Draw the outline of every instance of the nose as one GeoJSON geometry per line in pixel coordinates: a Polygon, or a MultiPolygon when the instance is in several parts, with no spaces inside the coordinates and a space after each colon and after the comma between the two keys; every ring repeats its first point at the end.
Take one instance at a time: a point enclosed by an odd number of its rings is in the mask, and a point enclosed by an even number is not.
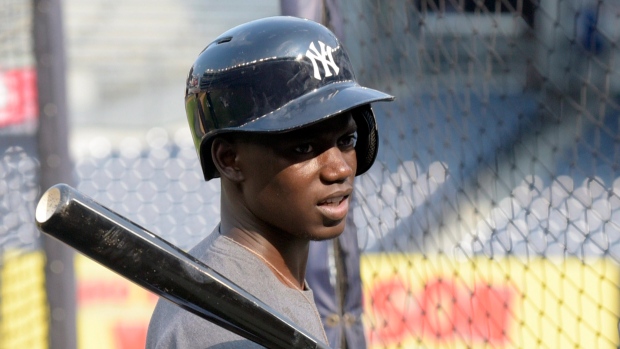
{"type": "Polygon", "coordinates": [[[354,149],[344,151],[336,146],[335,146],[322,153],[320,157],[321,165],[321,178],[324,182],[331,183],[340,183],[344,182],[355,174],[357,165],[356,153],[354,149]]]}

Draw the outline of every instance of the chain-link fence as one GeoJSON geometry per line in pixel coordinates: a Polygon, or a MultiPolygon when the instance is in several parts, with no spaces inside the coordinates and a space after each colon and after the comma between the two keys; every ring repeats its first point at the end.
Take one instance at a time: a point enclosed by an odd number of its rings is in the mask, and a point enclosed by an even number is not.
{"type": "Polygon", "coordinates": [[[379,162],[358,184],[359,206],[353,211],[367,257],[364,261],[368,327],[371,345],[378,347],[494,347],[543,348],[586,347],[618,347],[618,263],[620,255],[619,235],[618,158],[619,73],[617,60],[620,29],[617,24],[620,8],[615,1],[462,1],[422,0],[346,3],[347,43],[359,63],[361,79],[370,85],[390,90],[399,97],[394,105],[379,107],[382,140],[379,162]]]}

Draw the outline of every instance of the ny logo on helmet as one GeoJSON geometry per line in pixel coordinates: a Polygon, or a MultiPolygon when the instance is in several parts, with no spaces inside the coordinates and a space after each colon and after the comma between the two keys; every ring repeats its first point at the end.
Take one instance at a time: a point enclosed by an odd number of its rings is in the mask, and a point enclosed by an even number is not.
{"type": "Polygon", "coordinates": [[[331,71],[332,69],[336,76],[339,72],[339,67],[336,65],[332,56],[332,48],[326,45],[322,42],[318,41],[320,49],[320,53],[314,44],[314,42],[310,43],[309,48],[306,53],[306,56],[311,60],[314,70],[314,78],[320,80],[322,79],[317,63],[317,60],[321,62],[325,73],[325,77],[329,77],[333,75],[331,71]]]}

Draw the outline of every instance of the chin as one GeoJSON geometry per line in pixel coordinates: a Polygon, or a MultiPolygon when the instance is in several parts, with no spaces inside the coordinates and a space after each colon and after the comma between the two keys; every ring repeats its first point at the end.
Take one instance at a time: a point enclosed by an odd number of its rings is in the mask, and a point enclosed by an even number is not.
{"type": "Polygon", "coordinates": [[[335,238],[339,236],[343,233],[345,227],[344,220],[333,225],[329,226],[324,226],[317,231],[309,233],[309,239],[313,241],[320,241],[329,240],[335,238]]]}

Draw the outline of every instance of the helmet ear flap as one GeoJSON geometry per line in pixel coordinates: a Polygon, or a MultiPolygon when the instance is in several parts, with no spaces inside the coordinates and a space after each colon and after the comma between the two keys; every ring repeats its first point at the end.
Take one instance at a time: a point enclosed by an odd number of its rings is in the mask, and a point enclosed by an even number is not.
{"type": "Polygon", "coordinates": [[[365,173],[373,164],[376,158],[378,151],[378,130],[374,113],[370,105],[365,105],[352,110],[353,117],[357,125],[357,129],[358,137],[356,145],[357,169],[356,176],[365,173]]]}

